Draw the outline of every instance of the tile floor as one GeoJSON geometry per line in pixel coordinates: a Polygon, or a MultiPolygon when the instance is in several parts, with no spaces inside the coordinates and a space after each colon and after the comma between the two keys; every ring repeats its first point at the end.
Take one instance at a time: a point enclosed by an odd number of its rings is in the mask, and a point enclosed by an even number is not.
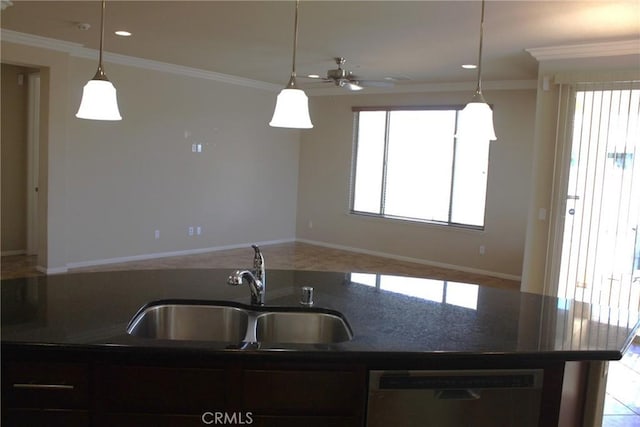
{"type": "MultiPolygon", "coordinates": [[[[510,289],[519,289],[520,282],[512,280],[459,271],[358,253],[295,242],[261,247],[266,261],[267,268],[347,272],[373,272],[439,279],[510,289]]],[[[248,247],[238,249],[224,250],[199,254],[94,266],[74,269],[69,272],[84,272],[141,269],[200,268],[233,268],[248,267],[252,264],[253,250],[248,247]]],[[[42,274],[35,269],[36,257],[18,256],[2,257],[1,274],[2,279],[33,276],[42,274]]]]}
{"type": "MultiPolygon", "coordinates": [[[[518,289],[519,283],[514,281],[417,264],[300,243],[279,244],[262,247],[269,268],[330,271],[376,272],[444,279],[510,289],[518,289]]],[[[603,423],[602,427],[640,427],[640,342],[632,345],[621,361],[610,363],[603,423]]],[[[250,248],[214,252],[202,254],[106,265],[77,269],[71,271],[100,271],[134,269],[193,268],[233,268],[251,265],[253,252],[250,248]]],[[[0,270],[2,279],[42,275],[35,268],[36,262],[35,257],[19,256],[2,257],[0,270]]]]}
{"type": "Polygon", "coordinates": [[[633,343],[621,361],[609,363],[609,370],[602,427],[640,427],[640,343],[633,343]]]}

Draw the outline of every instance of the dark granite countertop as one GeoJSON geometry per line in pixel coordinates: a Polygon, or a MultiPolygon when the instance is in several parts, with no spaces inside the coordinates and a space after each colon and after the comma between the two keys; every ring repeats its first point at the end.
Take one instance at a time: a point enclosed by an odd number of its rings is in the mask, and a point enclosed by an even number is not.
{"type": "Polygon", "coordinates": [[[8,280],[1,282],[1,335],[3,347],[35,348],[44,346],[99,351],[148,351],[174,353],[196,351],[200,354],[225,354],[243,352],[255,355],[275,354],[287,350],[323,357],[383,357],[391,355],[411,358],[494,357],[565,360],[616,360],[621,357],[639,326],[637,313],[626,313],[578,302],[469,284],[387,275],[271,270],[267,274],[266,306],[298,306],[301,286],[314,286],[316,307],[336,310],[344,314],[355,334],[352,341],[329,345],[279,345],[250,350],[230,349],[227,343],[199,341],[154,340],[128,336],[125,327],[140,307],[152,301],[168,299],[223,300],[249,304],[249,288],[245,286],[232,287],[225,284],[231,269],[194,269],[190,270],[149,270],[69,274],[8,280]]]}

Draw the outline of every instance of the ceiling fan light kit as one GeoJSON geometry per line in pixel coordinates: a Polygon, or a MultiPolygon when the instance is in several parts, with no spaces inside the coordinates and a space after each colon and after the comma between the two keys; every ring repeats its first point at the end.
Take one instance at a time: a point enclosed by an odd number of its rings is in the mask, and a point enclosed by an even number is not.
{"type": "Polygon", "coordinates": [[[309,116],[308,99],[303,90],[297,88],[295,67],[298,31],[298,18],[299,0],[296,0],[294,28],[293,58],[292,63],[292,70],[290,78],[285,88],[281,91],[277,97],[274,113],[269,125],[273,127],[292,128],[306,129],[314,127],[309,116]]]}
{"type": "Polygon", "coordinates": [[[103,70],[103,48],[105,0],[102,0],[101,7],[101,28],[99,58],[98,68],[94,76],[84,87],[81,102],[76,117],[83,119],[113,121],[122,120],[118,107],[116,90],[114,86],[108,79],[103,70]]]}
{"type": "Polygon", "coordinates": [[[493,121],[493,111],[484,98],[481,87],[482,55],[485,0],[482,0],[481,7],[480,35],[477,71],[477,84],[475,93],[472,99],[461,112],[460,125],[456,137],[462,139],[473,139],[493,141],[497,139],[494,128],[493,121]]]}

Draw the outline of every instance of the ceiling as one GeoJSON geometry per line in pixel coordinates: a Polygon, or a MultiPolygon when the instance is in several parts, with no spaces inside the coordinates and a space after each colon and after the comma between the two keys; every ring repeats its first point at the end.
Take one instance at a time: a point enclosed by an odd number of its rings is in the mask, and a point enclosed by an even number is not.
{"type": "MultiPolygon", "coordinates": [[[[327,69],[335,68],[333,57],[344,56],[353,73],[368,79],[396,78],[398,84],[450,83],[475,81],[476,71],[462,69],[460,65],[477,62],[481,2],[477,1],[313,1],[302,0],[299,11],[298,76],[313,73],[324,75],[327,69]]],[[[286,84],[291,68],[294,10],[294,1],[109,1],[106,6],[105,51],[165,62],[277,84],[286,84]],[[125,39],[112,34],[116,29],[126,29],[134,34],[125,39]]],[[[569,1],[486,1],[483,64],[483,81],[534,80],[537,75],[537,61],[524,49],[531,48],[640,39],[640,1],[569,1]]],[[[1,12],[1,28],[79,43],[90,48],[99,48],[100,8],[98,1],[37,1],[13,0],[13,5],[1,12]],[[78,29],[77,23],[90,23],[91,29],[84,31],[78,29]]]]}

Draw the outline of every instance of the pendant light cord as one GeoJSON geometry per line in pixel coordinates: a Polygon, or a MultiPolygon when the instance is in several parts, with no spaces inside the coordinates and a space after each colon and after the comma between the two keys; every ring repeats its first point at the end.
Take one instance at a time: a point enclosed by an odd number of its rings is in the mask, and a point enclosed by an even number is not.
{"type": "Polygon", "coordinates": [[[298,35],[298,18],[299,0],[296,0],[295,14],[294,27],[294,34],[293,51],[292,70],[291,74],[290,79],[286,87],[293,89],[297,88],[296,81],[296,55],[298,35]]]}
{"type": "Polygon", "coordinates": [[[476,94],[482,94],[481,83],[482,62],[483,42],[484,17],[485,5],[485,0],[482,0],[481,7],[480,35],[479,42],[478,68],[477,77],[477,81],[476,94]]]}
{"type": "Polygon", "coordinates": [[[101,19],[100,36],[99,59],[98,68],[96,74],[92,80],[108,80],[103,70],[103,66],[104,34],[104,24],[105,18],[104,20],[106,1],[102,0],[101,5],[101,19]]]}

